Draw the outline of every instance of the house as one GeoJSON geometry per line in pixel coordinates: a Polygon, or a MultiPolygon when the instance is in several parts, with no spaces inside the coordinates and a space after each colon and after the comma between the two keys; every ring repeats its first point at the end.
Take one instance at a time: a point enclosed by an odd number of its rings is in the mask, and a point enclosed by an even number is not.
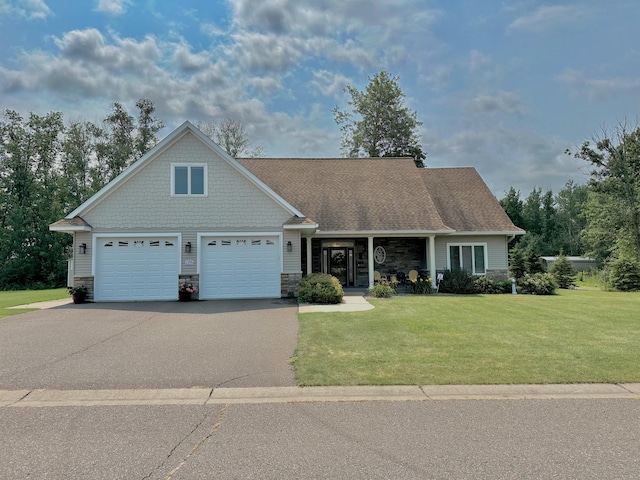
{"type": "Polygon", "coordinates": [[[234,159],[191,124],[186,121],[125,171],[63,219],[49,226],[51,230],[73,234],[73,283],[89,287],[89,297],[96,301],[177,300],[179,282],[191,282],[199,286],[199,299],[254,298],[274,298],[294,295],[302,275],[314,272],[331,272],[347,287],[373,286],[375,273],[400,275],[414,269],[435,280],[437,272],[452,268],[463,268],[475,274],[507,278],[508,241],[525,232],[513,225],[474,168],[437,168],[417,169],[412,159],[234,159]]]}

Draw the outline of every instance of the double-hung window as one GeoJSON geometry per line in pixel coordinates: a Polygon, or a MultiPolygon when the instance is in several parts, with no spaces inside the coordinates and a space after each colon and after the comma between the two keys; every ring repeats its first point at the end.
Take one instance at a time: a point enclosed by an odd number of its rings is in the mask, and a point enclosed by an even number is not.
{"type": "Polygon", "coordinates": [[[207,196],[207,164],[172,164],[171,177],[171,192],[172,196],[207,196]]]}
{"type": "Polygon", "coordinates": [[[448,244],[448,265],[451,270],[465,270],[473,275],[482,275],[486,274],[487,254],[486,244],[448,244]]]}

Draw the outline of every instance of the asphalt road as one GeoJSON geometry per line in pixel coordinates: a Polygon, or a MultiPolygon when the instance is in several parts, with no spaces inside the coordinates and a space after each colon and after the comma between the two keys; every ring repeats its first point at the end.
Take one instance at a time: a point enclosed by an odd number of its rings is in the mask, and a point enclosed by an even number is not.
{"type": "Polygon", "coordinates": [[[640,475],[640,400],[498,400],[480,401],[240,404],[211,406],[71,407],[59,408],[0,408],[0,460],[0,479],[44,478],[49,479],[185,479],[204,478],[241,479],[547,479],[638,479],[640,475]]]}
{"type": "Polygon", "coordinates": [[[187,302],[155,302],[70,305],[13,316],[0,319],[0,389],[99,389],[216,387],[294,386],[295,382],[292,369],[287,362],[295,350],[298,328],[296,304],[284,300],[265,300],[187,302]]]}

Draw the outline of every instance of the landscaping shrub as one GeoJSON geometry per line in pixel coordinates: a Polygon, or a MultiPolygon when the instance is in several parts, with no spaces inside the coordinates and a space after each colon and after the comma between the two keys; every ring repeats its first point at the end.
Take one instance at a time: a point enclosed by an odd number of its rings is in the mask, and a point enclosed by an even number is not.
{"type": "Polygon", "coordinates": [[[443,277],[439,284],[439,292],[442,293],[467,294],[477,293],[475,286],[475,279],[470,273],[465,270],[445,270],[443,277]]]}
{"type": "Polygon", "coordinates": [[[567,289],[575,285],[576,272],[572,265],[569,263],[564,255],[560,255],[554,263],[549,267],[549,272],[554,278],[559,288],[567,289]]]}
{"type": "Polygon", "coordinates": [[[369,289],[369,295],[378,298],[388,298],[396,294],[395,290],[389,283],[385,281],[381,281],[380,283],[375,285],[369,289]]]}
{"type": "Polygon", "coordinates": [[[341,302],[344,295],[343,289],[338,279],[328,274],[315,273],[306,276],[300,282],[298,292],[298,299],[299,303],[337,304],[341,302]]]}
{"type": "Polygon", "coordinates": [[[433,291],[432,278],[427,278],[425,279],[419,278],[415,281],[410,281],[407,285],[407,291],[412,294],[431,294],[433,291]]]}
{"type": "Polygon", "coordinates": [[[511,281],[509,280],[495,280],[489,277],[483,276],[475,279],[475,288],[477,293],[488,294],[503,294],[512,292],[511,281]]]}
{"type": "Polygon", "coordinates": [[[526,274],[520,281],[519,285],[521,288],[522,293],[525,293],[537,295],[550,295],[554,294],[557,287],[553,276],[548,273],[536,273],[534,274],[526,274]]]}
{"type": "Polygon", "coordinates": [[[640,290],[640,265],[637,260],[624,257],[614,259],[610,263],[609,278],[611,287],[620,291],[636,291],[640,290]]]}

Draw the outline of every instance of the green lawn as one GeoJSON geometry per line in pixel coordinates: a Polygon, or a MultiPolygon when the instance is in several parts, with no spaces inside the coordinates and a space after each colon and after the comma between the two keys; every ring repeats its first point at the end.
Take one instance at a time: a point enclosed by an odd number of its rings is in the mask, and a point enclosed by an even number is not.
{"type": "Polygon", "coordinates": [[[450,295],[410,296],[370,300],[376,308],[365,312],[300,314],[300,331],[297,350],[292,362],[299,385],[470,384],[617,382],[640,382],[640,293],[618,293],[595,290],[568,290],[553,296],[502,295],[454,296],[450,295]]]}
{"type": "Polygon", "coordinates": [[[66,288],[58,288],[60,289],[38,290],[14,291],[0,291],[0,318],[12,315],[23,313],[33,309],[7,309],[7,307],[15,306],[37,302],[60,299],[65,298],[69,296],[66,288]]]}

